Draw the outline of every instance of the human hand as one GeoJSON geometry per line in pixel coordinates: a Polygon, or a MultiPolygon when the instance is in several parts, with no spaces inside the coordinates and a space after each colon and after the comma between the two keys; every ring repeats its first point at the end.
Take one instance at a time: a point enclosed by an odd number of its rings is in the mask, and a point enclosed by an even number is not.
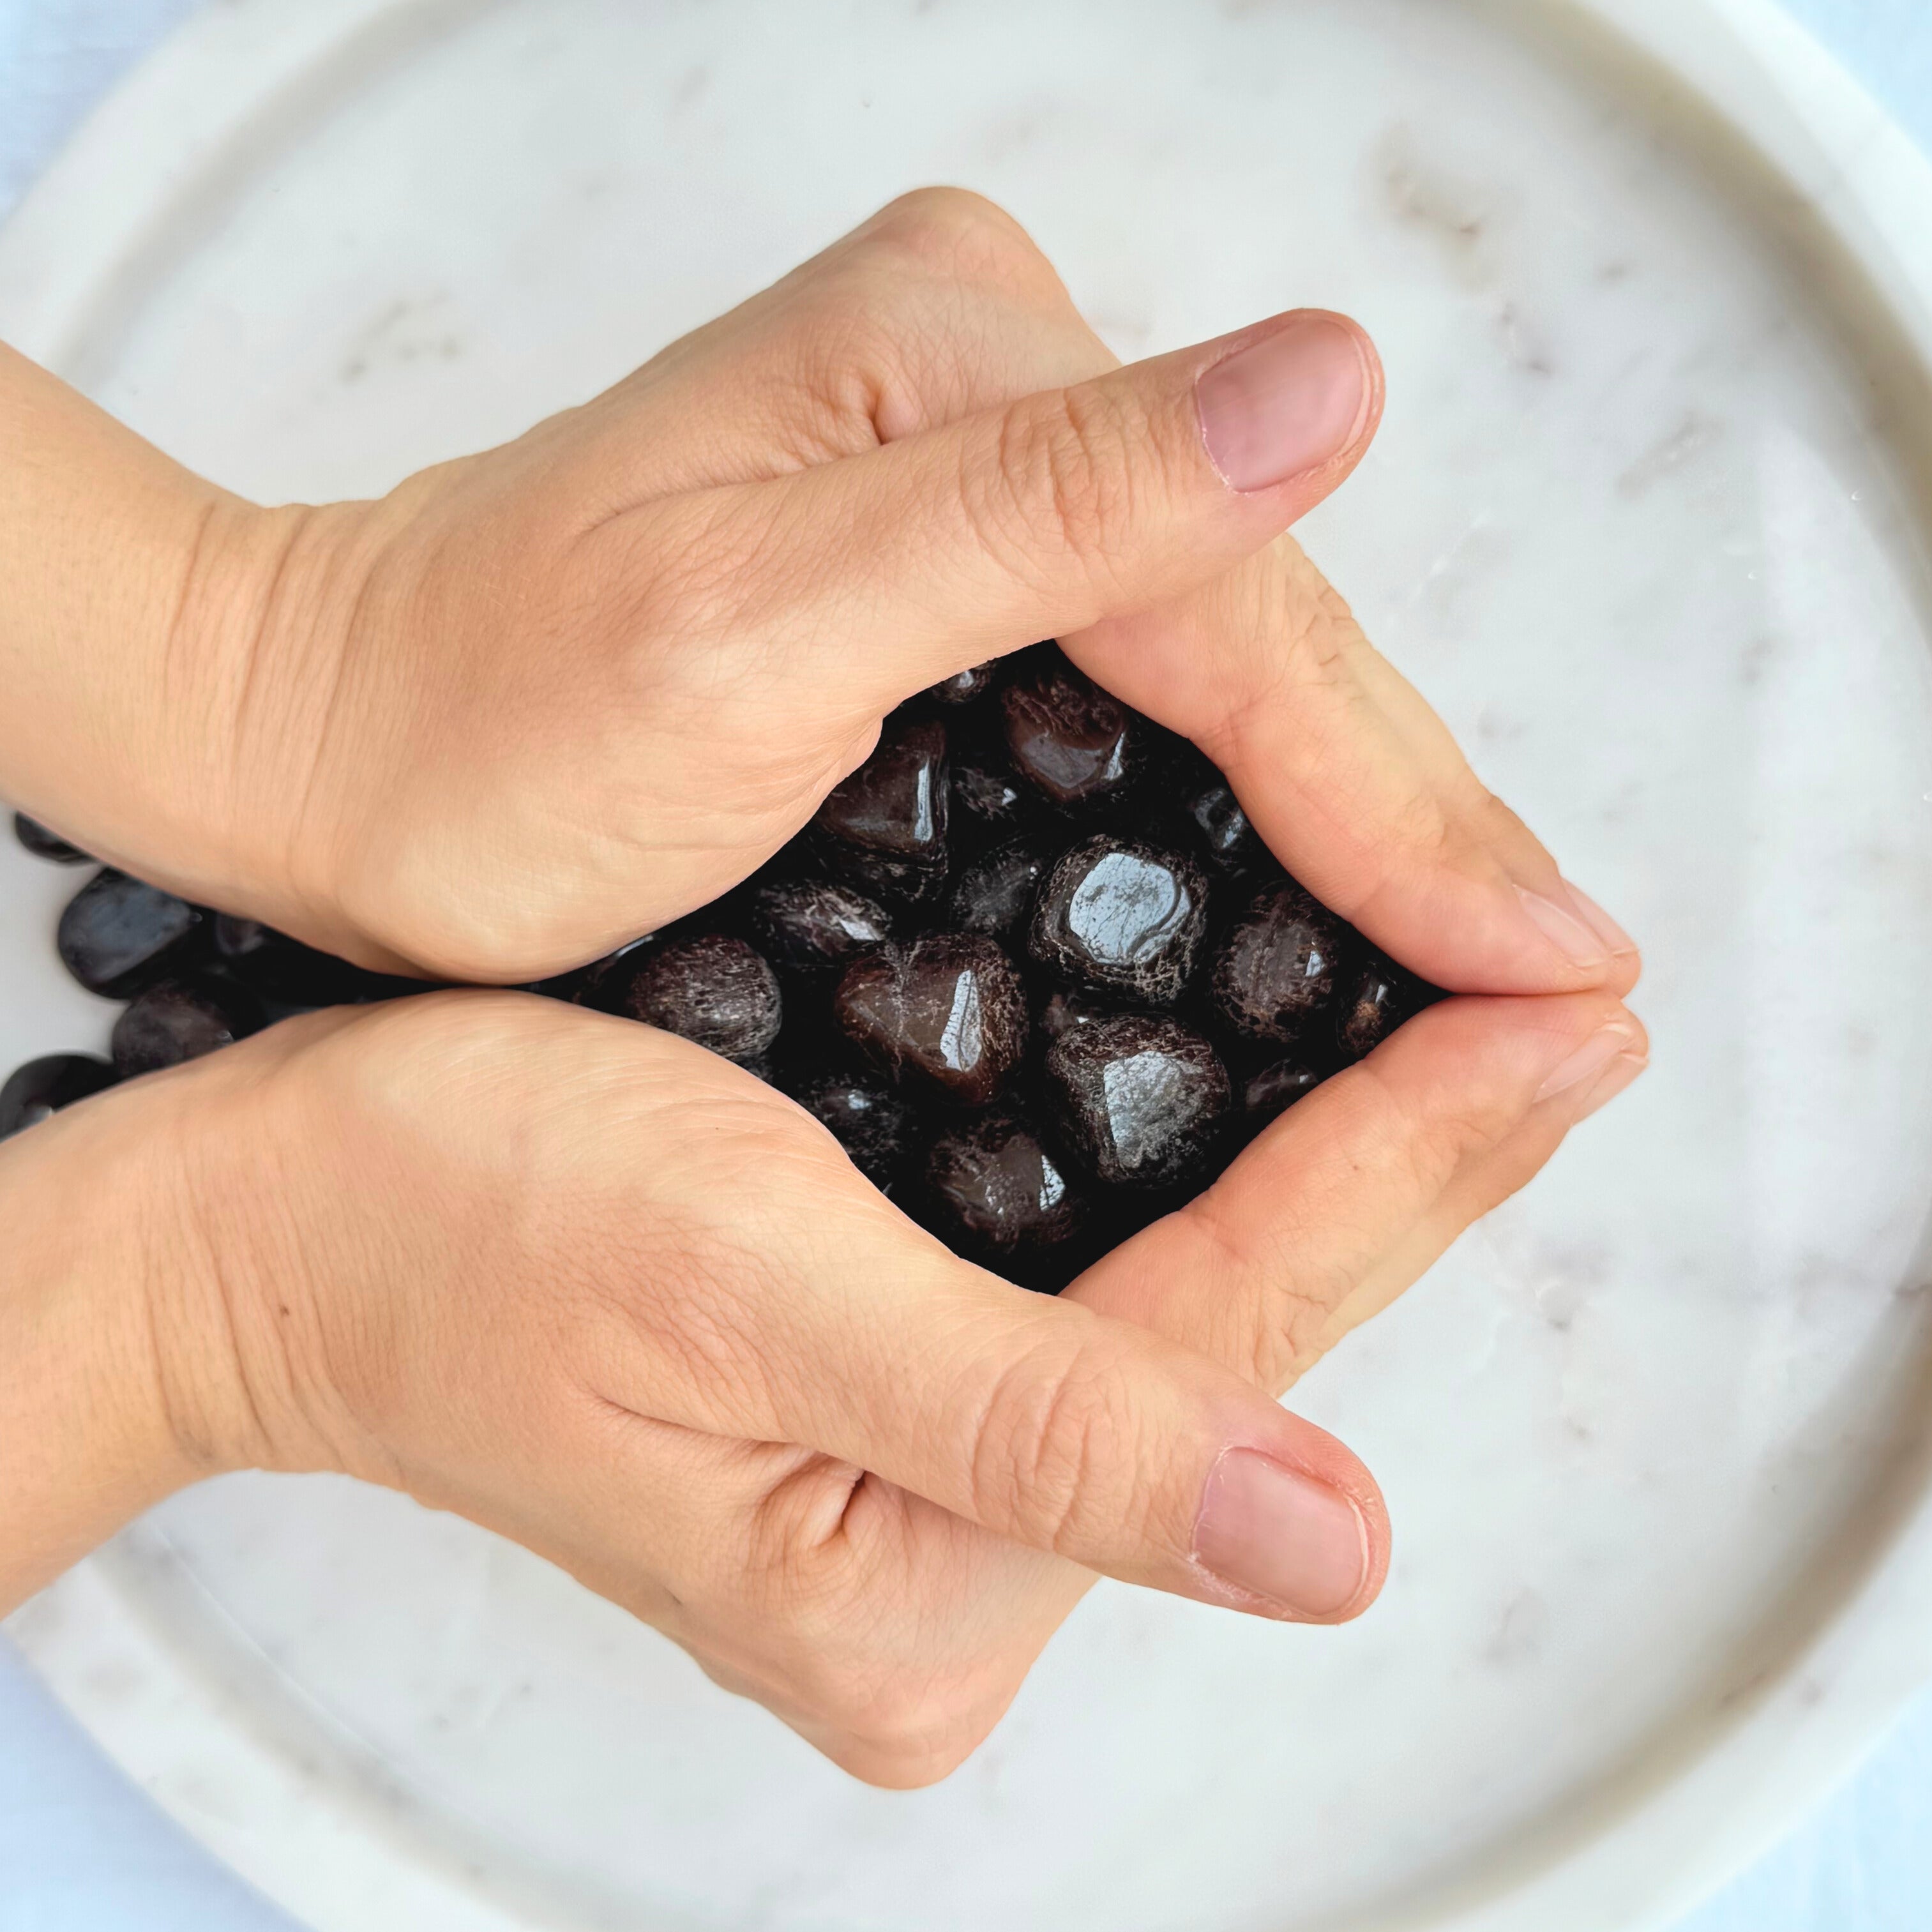
{"type": "Polygon", "coordinates": [[[379,502],[261,512],[196,486],[192,566],[168,593],[171,646],[156,654],[177,724],[164,755],[80,768],[44,730],[8,760],[31,809],[139,874],[262,919],[366,963],[484,980],[524,980],[580,962],[718,896],[781,846],[871,746],[880,717],[922,685],[1050,634],[1101,683],[1209,752],[1277,855],[1322,898],[1406,965],[1449,988],[1511,993],[1629,987],[1635,952],[1477,780],[1426,704],[1367,644],[1342,602],[1282,532],[1348,475],[1379,420],[1382,378],[1372,348],[1352,323],[1304,313],[1120,371],[1018,226],[976,196],[934,190],[905,198],[767,292],[662,352],[616,388],[506,447],[425,471],[379,502]],[[166,797],[134,795],[158,770],[166,797]]]}
{"type": "Polygon", "coordinates": [[[344,1471],[473,1518],[548,1557],[680,1642],[722,1683],[760,1700],[839,1763],[872,1782],[910,1786],[944,1775],[984,1738],[1095,1571],[1277,1619],[1334,1623],[1365,1608],[1386,1572],[1389,1528],[1373,1480],[1346,1448],[1270,1399],[1545,1161],[1569,1126],[1641,1070],[1642,1030],[1602,992],[1550,999],[1458,999],[1430,1010],[1276,1122],[1202,1198],[1117,1249],[1057,1300],[1026,1293],[955,1258],[868,1186],[814,1121],[747,1074],[668,1034],[514,994],[458,993],[317,1015],[76,1107],[0,1148],[14,1272],[0,1300],[0,1436],[20,1448],[0,1510],[0,1607],[38,1586],[127,1516],[195,1478],[242,1466],[344,1471]]]}

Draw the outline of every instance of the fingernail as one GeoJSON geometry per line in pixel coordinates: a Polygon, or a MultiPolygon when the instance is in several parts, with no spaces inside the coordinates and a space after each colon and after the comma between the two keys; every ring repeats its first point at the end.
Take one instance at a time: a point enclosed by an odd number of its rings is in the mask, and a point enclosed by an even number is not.
{"type": "Polygon", "coordinates": [[[1634,955],[1639,950],[1636,941],[1596,902],[1566,879],[1564,886],[1579,916],[1613,956],[1634,955]]]}
{"type": "Polygon", "coordinates": [[[1634,1028],[1626,1022],[1615,1022],[1605,1024],[1558,1065],[1545,1080],[1535,1096],[1538,1103],[1562,1094],[1603,1073],[1612,1060],[1631,1046],[1636,1036],[1634,1028]]]}
{"type": "Polygon", "coordinates": [[[1196,379],[1197,405],[1204,445],[1218,473],[1235,490],[1246,492],[1270,488],[1318,468],[1352,446],[1361,433],[1370,392],[1363,350],[1354,334],[1329,317],[1309,316],[1297,318],[1218,362],[1196,379]]]}
{"type": "Polygon", "coordinates": [[[1257,1450],[1236,1448],[1224,1451],[1210,1474],[1196,1526],[1194,1556],[1206,1569],[1234,1589],[1303,1618],[1324,1618],[1342,1610],[1361,1592],[1369,1563],[1366,1526],[1354,1504],[1340,1491],[1303,1475],[1257,1450]]]}
{"type": "Polygon", "coordinates": [[[1576,915],[1546,897],[1519,886],[1517,890],[1526,912],[1545,937],[1576,967],[1589,968],[1604,964],[1607,957],[1604,941],[1576,915]]]}
{"type": "Polygon", "coordinates": [[[1576,1108],[1575,1120],[1580,1124],[1621,1094],[1646,1070],[1649,1061],[1646,1054],[1627,1053],[1621,1054],[1599,1078],[1576,1108]]]}

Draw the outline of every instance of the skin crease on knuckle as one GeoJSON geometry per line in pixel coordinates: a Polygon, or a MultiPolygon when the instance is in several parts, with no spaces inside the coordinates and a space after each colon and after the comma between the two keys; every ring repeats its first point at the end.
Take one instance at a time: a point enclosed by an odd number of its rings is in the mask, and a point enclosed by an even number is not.
{"type": "MultiPolygon", "coordinates": [[[[1193,1244],[1188,1247],[1189,1264],[1221,1288],[1208,1305],[1213,1311],[1207,1331],[1196,1338],[1214,1359],[1229,1364],[1257,1386],[1279,1398],[1324,1353],[1319,1340],[1334,1307],[1354,1284],[1347,1261],[1330,1261],[1311,1266],[1302,1237],[1312,1216],[1299,1213],[1284,1219],[1276,1238],[1262,1256],[1234,1236],[1213,1205],[1211,1192],[1192,1205],[1199,1211],[1193,1228],[1206,1241],[1205,1252],[1193,1244]]],[[[1382,1230],[1364,1228],[1353,1250],[1379,1252],[1382,1230]]],[[[1334,1228],[1320,1230],[1332,1241],[1334,1228]]]]}
{"type": "Polygon", "coordinates": [[[1078,387],[1030,399],[1002,414],[988,460],[974,463],[975,451],[962,451],[957,497],[977,546],[1006,578],[1046,598],[1054,593],[1066,557],[1075,560],[1093,586],[1091,600],[1095,614],[1105,608],[1119,578],[1119,559],[1128,535],[1124,517],[1132,501],[1124,452],[1108,432],[1108,411],[1090,388],[1078,387]]]}
{"type": "Polygon", "coordinates": [[[1009,1523],[1028,1546],[1058,1550],[1081,1540],[1082,1530],[1099,1522],[1114,1529],[1143,1520],[1149,1498],[1120,1486],[1119,1478],[1142,1467],[1135,1439],[1136,1412],[1124,1384],[1128,1370],[1111,1341],[1096,1336],[1070,1350],[1059,1338],[1007,1361],[968,1424],[970,1477],[976,1516],[984,1522],[1009,1523]]]}
{"type": "Polygon", "coordinates": [[[1282,690],[1306,686],[1353,686],[1355,653],[1364,640],[1349,605],[1320,574],[1293,536],[1285,535],[1232,578],[1226,592],[1246,608],[1233,611],[1226,627],[1248,644],[1258,691],[1267,694],[1266,676],[1272,671],[1282,679],[1282,690]]]}
{"type": "Polygon", "coordinates": [[[759,479],[855,454],[1039,386],[1064,368],[1070,379],[1096,373],[1112,362],[1080,321],[1052,266],[1015,231],[992,235],[983,248],[914,248],[868,224],[725,318],[662,354],[616,391],[627,437],[653,418],[658,404],[686,409],[724,402],[735,418],[747,382],[758,397],[750,446],[716,445],[694,466],[681,438],[652,438],[663,457],[654,465],[673,489],[759,479]],[[710,380],[704,365],[728,351],[739,359],[728,399],[690,386],[710,380]],[[1013,374],[997,394],[986,392],[986,371],[997,367],[1013,374]],[[1042,356],[1047,341],[1061,346],[1057,356],[1042,356]]]}
{"type": "Polygon", "coordinates": [[[1080,562],[1091,585],[1097,610],[1118,607],[1132,560],[1160,522],[1160,504],[1149,501],[1150,482],[1161,478],[1168,454],[1163,426],[1146,416],[1129,394],[1118,387],[1090,383],[1077,384],[1058,392],[1046,417],[1042,458],[1054,532],[1066,552],[1080,562]]]}
{"type": "Polygon", "coordinates": [[[746,345],[755,364],[771,362],[764,382],[770,462],[734,464],[710,479],[718,482],[790,472],[851,455],[950,421],[963,411],[1007,398],[983,394],[980,373],[991,364],[1028,373],[1013,394],[1039,385],[1039,338],[1042,326],[1058,325],[1055,334],[1086,335],[1055,273],[1015,223],[972,196],[958,197],[966,206],[947,213],[948,191],[939,190],[895,205],[740,310],[752,339],[746,345]]]}

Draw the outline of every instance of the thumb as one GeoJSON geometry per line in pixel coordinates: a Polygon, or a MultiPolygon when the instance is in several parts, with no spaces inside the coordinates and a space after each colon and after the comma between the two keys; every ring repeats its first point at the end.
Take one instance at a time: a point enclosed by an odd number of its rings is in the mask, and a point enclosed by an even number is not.
{"type": "Polygon", "coordinates": [[[806,586],[791,616],[806,656],[836,650],[841,672],[881,706],[974,662],[1183,595],[1263,548],[1337,488],[1360,460],[1379,422],[1384,394],[1380,359],[1358,325],[1325,311],[1296,310],[1216,340],[980,411],[947,425],[781,479],[708,494],[707,536],[759,560],[757,582],[806,586]]]}
{"type": "MultiPolygon", "coordinates": [[[[991,1531],[1121,1580],[1282,1619],[1333,1623],[1358,1615],[1379,1589],[1389,1552],[1386,1512],[1372,1478],[1344,1445],[1230,1372],[1151,1333],[1053,1298],[1033,1298],[1012,1306],[1000,1344],[968,1353],[936,1418],[928,1402],[903,1399],[881,1413],[862,1463],[991,1531]]],[[[1022,1292],[982,1276],[1001,1303],[1022,1292]]]]}
{"type": "Polygon", "coordinates": [[[1074,1304],[1030,1294],[960,1262],[908,1227],[899,1240],[855,1240],[849,1224],[818,1253],[795,1256],[784,1286],[737,1332],[757,1338],[758,1374],[706,1382],[694,1412],[675,1418],[716,1433],[803,1444],[892,1483],[1001,1536],[1120,1579],[1280,1618],[1332,1623],[1359,1613],[1378,1589],[1388,1557],[1387,1515],[1372,1477],[1344,1446],[1231,1371],[1174,1341],[1074,1304]]]}

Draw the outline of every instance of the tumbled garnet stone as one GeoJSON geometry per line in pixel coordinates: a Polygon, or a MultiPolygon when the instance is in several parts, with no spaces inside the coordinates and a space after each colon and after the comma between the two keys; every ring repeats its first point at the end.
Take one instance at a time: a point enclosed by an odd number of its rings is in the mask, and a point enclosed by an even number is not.
{"type": "Polygon", "coordinates": [[[777,975],[769,962],[743,940],[712,932],[678,939],[647,953],[621,994],[622,1008],[632,1018],[684,1036],[728,1059],[748,1062],[764,1052],[778,1037],[782,1020],[782,996],[777,975]]]}
{"type": "Polygon", "coordinates": [[[1168,1016],[1130,1012],[1114,1015],[1063,1031],[1045,1055],[1044,1071],[1048,1104],[1070,1144],[1097,1179],[1108,1184],[1168,1188],[1187,1180],[1205,1168],[1231,1100],[1230,1079],[1226,1067],[1208,1038],[1168,1016]]]}
{"type": "Polygon", "coordinates": [[[982,935],[941,933],[900,946],[889,946],[848,969],[835,995],[835,1012],[844,1034],[866,1056],[896,1079],[934,1097],[970,1106],[985,1106],[1000,1097],[1025,1055],[1030,1016],[1017,968],[996,942],[982,935]]]}
{"type": "Polygon", "coordinates": [[[74,979],[91,992],[113,998],[129,998],[203,955],[208,949],[210,922],[202,910],[166,892],[110,869],[98,873],[70,902],[61,917],[56,939],[60,956],[74,979]]]}
{"type": "Polygon", "coordinates": [[[1208,884],[1202,867],[1187,856],[1112,834],[1082,841],[1060,856],[1048,875],[1035,902],[1029,937],[1030,956],[1052,974],[1092,992],[1150,1006],[1170,1006],[1179,996],[1192,974],[1207,926],[1208,884]]]}
{"type": "Polygon", "coordinates": [[[90,862],[88,854],[60,837],[50,829],[23,813],[15,813],[13,827],[18,842],[33,856],[57,863],[75,865],[90,862]]]}
{"type": "Polygon", "coordinates": [[[1026,1266],[1050,1256],[1079,1234],[1092,1209],[1078,1182],[1063,1170],[1043,1138],[1016,1116],[995,1113],[970,1117],[949,1126],[933,1143],[925,1166],[926,1195],[938,1232],[975,1258],[1026,1266]]]}
{"type": "Polygon", "coordinates": [[[1333,1000],[1344,938],[1343,924],[1292,880],[1283,879],[1266,885],[1244,905],[1224,939],[1212,969],[1211,998],[1219,1017],[1238,1034],[1252,1040],[1288,1044],[1298,1040],[1333,1000]]]}
{"type": "Polygon", "coordinates": [[[65,1107],[115,1084],[116,1070],[106,1063],[86,1055],[60,1054],[38,1058],[20,1066],[0,1087],[0,1141],[40,1122],[65,1107]]]}
{"type": "Polygon", "coordinates": [[[188,981],[166,981],[141,993],[122,1012],[112,1030],[112,1052],[115,1070],[124,1079],[200,1058],[258,1030],[265,1019],[260,1003],[244,986],[207,975],[188,981]]]}
{"type": "Polygon", "coordinates": [[[1134,712],[1092,682],[1057,654],[1025,669],[1008,683],[1001,696],[1006,745],[1015,772],[1054,804],[1065,806],[1097,805],[1125,794],[1138,775],[1134,712]]]}

